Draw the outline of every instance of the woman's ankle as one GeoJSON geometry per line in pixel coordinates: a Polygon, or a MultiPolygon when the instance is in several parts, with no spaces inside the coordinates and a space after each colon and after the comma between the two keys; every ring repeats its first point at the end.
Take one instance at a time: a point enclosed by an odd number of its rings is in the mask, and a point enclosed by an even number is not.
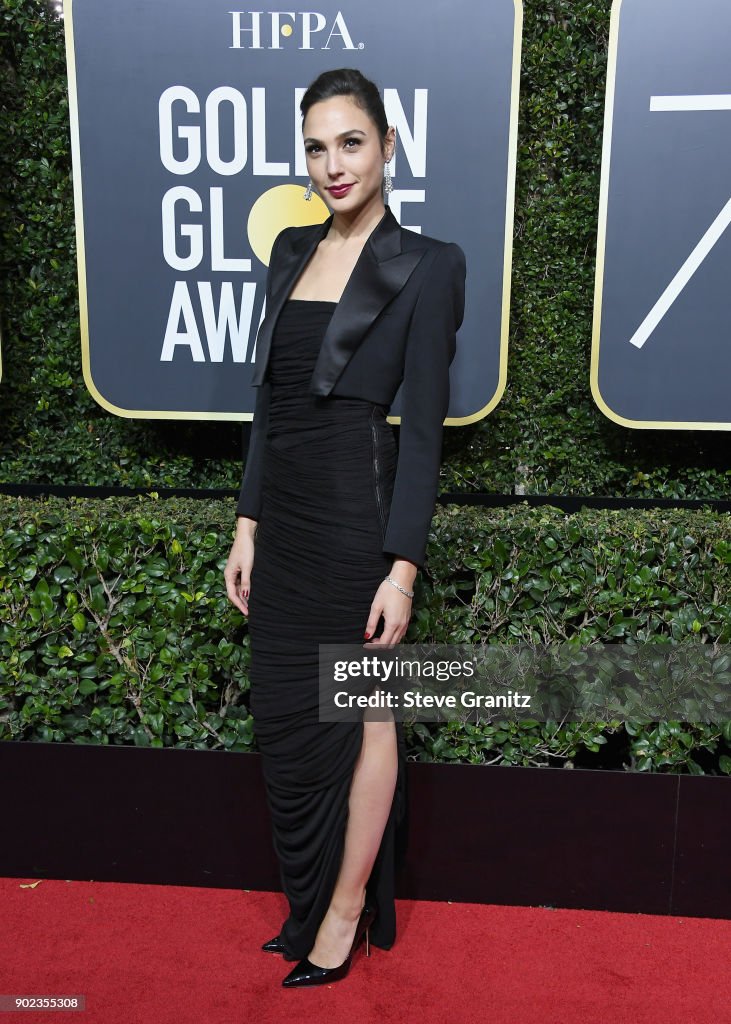
{"type": "Polygon", "coordinates": [[[331,908],[335,914],[341,917],[349,919],[357,919],[360,915],[365,904],[366,898],[365,888],[363,888],[360,894],[353,897],[348,896],[344,898],[341,896],[334,898],[331,904],[331,908]]]}

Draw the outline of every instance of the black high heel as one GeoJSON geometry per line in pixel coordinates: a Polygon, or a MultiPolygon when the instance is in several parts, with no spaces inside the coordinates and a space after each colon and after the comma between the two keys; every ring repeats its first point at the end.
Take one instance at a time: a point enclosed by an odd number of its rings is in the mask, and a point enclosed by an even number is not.
{"type": "Polygon", "coordinates": [[[281,941],[280,936],[277,936],[272,939],[264,943],[261,947],[264,951],[283,954],[283,958],[288,961],[295,961],[299,958],[295,956],[290,956],[286,951],[285,947],[281,941]]]}
{"type": "Polygon", "coordinates": [[[325,984],[338,980],[346,976],[351,966],[353,955],[365,936],[365,950],[366,956],[370,956],[369,930],[376,916],[376,910],[366,905],[362,911],[357,926],[351,949],[343,963],[333,968],[325,968],[312,963],[308,958],[302,959],[292,971],[282,980],[282,985],[286,987],[325,984]]]}

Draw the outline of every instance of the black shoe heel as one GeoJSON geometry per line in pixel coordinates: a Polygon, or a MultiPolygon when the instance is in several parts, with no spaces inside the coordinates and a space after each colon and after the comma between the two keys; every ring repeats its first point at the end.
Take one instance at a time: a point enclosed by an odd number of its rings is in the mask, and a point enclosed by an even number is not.
{"type": "Polygon", "coordinates": [[[370,949],[369,930],[376,916],[376,910],[367,906],[362,909],[350,951],[343,963],[333,968],[325,968],[312,963],[308,958],[302,959],[292,971],[282,981],[283,987],[305,986],[330,983],[346,976],[350,968],[354,954],[362,940],[365,938],[365,955],[370,957],[370,949]]]}

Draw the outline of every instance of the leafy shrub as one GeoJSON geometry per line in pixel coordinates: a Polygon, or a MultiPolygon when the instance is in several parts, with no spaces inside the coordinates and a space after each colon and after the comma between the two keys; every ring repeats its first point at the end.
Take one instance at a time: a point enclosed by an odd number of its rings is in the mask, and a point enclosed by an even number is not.
{"type": "MultiPolygon", "coordinates": [[[[223,571],[233,535],[234,501],[161,500],[153,496],[99,500],[0,498],[0,738],[244,750],[256,749],[254,724],[248,709],[249,644],[245,618],[226,599],[223,571]]],[[[532,510],[524,503],[506,510],[447,506],[436,511],[429,548],[430,572],[418,574],[412,621],[405,642],[463,643],[580,642],[728,643],[731,636],[731,526],[728,517],[683,510],[656,512],[583,510],[570,516],[548,506],[532,510]]],[[[611,741],[621,766],[637,770],[729,773],[730,724],[588,722],[575,724],[496,721],[481,725],[418,723],[407,728],[412,759],[528,765],[581,764],[611,741]]]]}

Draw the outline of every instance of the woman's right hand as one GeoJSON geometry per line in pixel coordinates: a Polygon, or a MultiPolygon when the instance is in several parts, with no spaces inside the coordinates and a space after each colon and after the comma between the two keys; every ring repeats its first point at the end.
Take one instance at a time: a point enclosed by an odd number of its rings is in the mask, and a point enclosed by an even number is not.
{"type": "Polygon", "coordinates": [[[248,616],[248,601],[250,593],[251,575],[254,558],[257,521],[239,515],[237,522],[237,530],[224,572],[224,577],[226,584],[227,597],[243,614],[248,616]]]}

